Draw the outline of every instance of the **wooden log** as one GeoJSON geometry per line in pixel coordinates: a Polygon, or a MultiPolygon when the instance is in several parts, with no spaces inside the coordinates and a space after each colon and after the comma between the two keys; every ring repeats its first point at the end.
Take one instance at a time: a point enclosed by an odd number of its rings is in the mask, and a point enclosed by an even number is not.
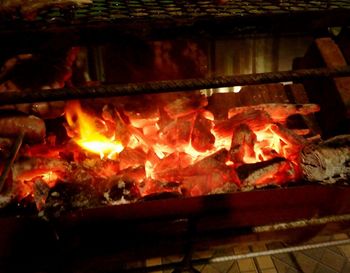
{"type": "Polygon", "coordinates": [[[258,110],[267,112],[275,122],[280,122],[284,123],[289,116],[297,114],[306,115],[320,111],[320,107],[316,104],[295,104],[273,103],[266,103],[268,104],[263,104],[248,106],[231,108],[228,112],[228,119],[240,113],[243,113],[249,110],[258,110]]]}
{"type": "Polygon", "coordinates": [[[303,175],[306,180],[312,182],[320,182],[326,184],[332,184],[338,182],[349,182],[350,176],[350,135],[341,135],[330,139],[318,145],[312,144],[305,146],[301,153],[301,158],[300,163],[303,175]]]}

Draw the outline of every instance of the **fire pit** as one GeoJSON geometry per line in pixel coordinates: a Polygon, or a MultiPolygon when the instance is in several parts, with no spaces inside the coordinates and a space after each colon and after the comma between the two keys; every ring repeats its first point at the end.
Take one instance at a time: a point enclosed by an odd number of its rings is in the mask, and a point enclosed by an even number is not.
{"type": "MultiPolygon", "coordinates": [[[[113,263],[156,255],[189,252],[192,247],[204,247],[224,241],[286,239],[290,232],[272,225],[280,222],[294,229],[296,235],[289,240],[299,241],[322,231],[335,222],[338,229],[346,228],[350,204],[348,200],[350,168],[347,80],[350,70],[347,64],[347,31],[343,30],[339,45],[331,38],[311,39],[307,31],[289,36],[295,29],[272,10],[278,8],[292,16],[301,16],[280,3],[260,6],[268,31],[276,20],[281,20],[281,27],[262,37],[248,29],[249,36],[229,40],[223,47],[220,40],[197,39],[145,40],[154,34],[148,27],[161,19],[158,14],[153,21],[143,21],[154,16],[155,3],[144,9],[123,2],[117,13],[112,6],[107,12],[125,16],[124,5],[130,6],[133,16],[140,17],[136,23],[144,26],[143,36],[127,17],[124,31],[117,16],[106,26],[107,15],[103,5],[112,5],[112,0],[72,9],[59,9],[54,20],[70,20],[70,29],[58,22],[44,29],[55,8],[38,12],[45,22],[17,17],[17,28],[9,21],[10,27],[3,37],[17,37],[6,42],[4,48],[8,51],[19,35],[18,29],[27,33],[39,26],[34,36],[39,40],[46,35],[55,43],[65,33],[74,39],[68,43],[58,43],[54,55],[45,47],[30,52],[28,42],[11,58],[5,58],[1,80],[0,152],[3,159],[0,181],[2,221],[6,227],[1,240],[5,242],[0,254],[6,264],[13,264],[13,259],[20,257],[28,262],[31,258],[22,247],[30,244],[46,262],[30,264],[34,271],[51,269],[57,258],[63,260],[63,270],[75,268],[80,262],[90,260],[96,264],[104,264],[112,256],[113,263]],[[262,62],[271,53],[260,53],[257,44],[274,44],[274,35],[282,29],[285,41],[298,40],[302,45],[303,56],[287,53],[278,57],[293,61],[294,70],[279,69],[292,61],[262,62]],[[235,72],[220,73],[223,51],[217,48],[242,48],[239,44],[249,44],[253,47],[251,70],[246,67],[233,66],[235,72]],[[102,46],[91,46],[90,42],[100,41],[101,36],[114,32],[127,40],[102,46]],[[315,87],[324,88],[324,96],[316,94],[315,87]],[[307,224],[296,227],[291,222],[298,220],[307,224]],[[310,218],[322,219],[314,225],[310,218]],[[95,27],[90,19],[99,19],[95,27]],[[100,37],[97,30],[104,32],[100,37]]],[[[237,23],[234,33],[253,26],[260,18],[251,15],[251,9],[238,16],[233,10],[239,4],[203,2],[191,3],[192,11],[217,12],[216,28],[237,23]]],[[[186,4],[158,4],[173,15],[165,20],[176,24],[168,28],[158,25],[157,34],[165,38],[164,28],[183,38],[188,30],[179,14],[186,4]]],[[[343,23],[341,15],[348,11],[325,5],[317,8],[339,18],[330,24],[323,22],[308,29],[313,31],[343,23]]],[[[202,15],[195,24],[194,17],[185,19],[192,32],[196,29],[213,35],[209,17],[202,15]]],[[[304,12],[313,16],[303,20],[316,20],[320,14],[306,4],[304,12]]],[[[237,63],[243,61],[229,50],[237,63]]],[[[117,42],[110,38],[104,38],[106,42],[117,42]]],[[[286,45],[285,53],[294,48],[286,45]]],[[[109,272],[107,267],[100,272],[109,272]]]]}

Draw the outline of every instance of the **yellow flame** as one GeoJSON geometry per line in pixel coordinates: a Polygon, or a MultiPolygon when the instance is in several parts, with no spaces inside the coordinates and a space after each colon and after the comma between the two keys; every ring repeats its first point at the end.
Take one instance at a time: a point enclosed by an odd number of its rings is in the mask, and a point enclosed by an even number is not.
{"type": "Polygon", "coordinates": [[[109,138],[103,134],[96,124],[97,118],[83,111],[82,110],[79,101],[75,101],[73,102],[69,102],[66,107],[66,119],[69,126],[74,130],[77,135],[73,137],[73,140],[80,146],[86,150],[96,154],[100,155],[101,159],[105,157],[112,159],[124,149],[123,145],[117,140],[115,140],[115,136],[109,138]]]}

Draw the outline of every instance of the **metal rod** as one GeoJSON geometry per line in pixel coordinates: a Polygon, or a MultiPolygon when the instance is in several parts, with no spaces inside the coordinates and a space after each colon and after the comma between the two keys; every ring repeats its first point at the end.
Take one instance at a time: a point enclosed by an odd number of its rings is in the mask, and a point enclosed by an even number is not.
{"type": "Polygon", "coordinates": [[[10,152],[9,156],[2,173],[0,177],[0,193],[1,193],[11,168],[16,158],[23,141],[24,137],[24,133],[22,131],[17,137],[15,142],[14,143],[10,152]]]}
{"type": "Polygon", "coordinates": [[[10,92],[3,92],[1,95],[0,105],[14,104],[36,102],[53,101],[79,99],[97,98],[119,96],[135,95],[167,92],[186,91],[235,86],[239,86],[272,83],[290,81],[297,81],[313,79],[318,79],[328,77],[341,77],[350,75],[350,65],[344,67],[331,69],[327,68],[311,69],[306,69],[290,71],[275,72],[261,73],[245,75],[226,76],[209,78],[175,80],[138,83],[104,85],[91,87],[69,88],[56,89],[51,91],[35,90],[28,92],[20,92],[16,91],[10,92]]]}
{"type": "Polygon", "coordinates": [[[305,227],[313,225],[323,225],[329,223],[335,222],[350,221],[350,214],[346,214],[344,215],[336,215],[317,218],[309,219],[305,219],[291,222],[272,224],[274,225],[267,225],[254,227],[252,228],[253,232],[257,232],[258,233],[263,232],[267,232],[290,229],[299,228],[305,227]]]}
{"type": "Polygon", "coordinates": [[[346,240],[341,240],[326,242],[312,244],[297,246],[283,248],[277,249],[272,250],[262,251],[251,253],[237,255],[233,255],[214,258],[209,259],[209,263],[216,263],[229,261],[233,261],[237,260],[257,257],[264,256],[274,255],[279,254],[293,252],[308,250],[312,249],[329,247],[333,246],[337,246],[341,245],[350,244],[350,239],[344,239],[346,240]]]}

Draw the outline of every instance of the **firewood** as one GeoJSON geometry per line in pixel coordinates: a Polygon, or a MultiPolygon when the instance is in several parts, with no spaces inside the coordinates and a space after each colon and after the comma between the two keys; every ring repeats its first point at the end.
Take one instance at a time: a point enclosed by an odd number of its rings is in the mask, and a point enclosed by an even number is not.
{"type": "Polygon", "coordinates": [[[254,133],[249,127],[249,126],[245,124],[242,124],[235,128],[232,137],[231,146],[229,152],[230,160],[234,162],[235,163],[243,163],[244,161],[244,157],[246,156],[251,157],[255,157],[254,146],[255,143],[257,139],[255,134],[254,133]]]}
{"type": "Polygon", "coordinates": [[[300,162],[303,175],[306,180],[312,182],[316,181],[327,184],[332,184],[338,182],[348,182],[350,178],[350,135],[340,135],[319,144],[312,144],[305,146],[301,153],[301,158],[300,162]]]}
{"type": "Polygon", "coordinates": [[[245,164],[237,168],[237,172],[238,176],[241,180],[242,190],[249,190],[270,185],[281,185],[281,184],[296,180],[298,178],[298,174],[295,168],[291,162],[283,158],[273,158],[273,159],[266,161],[250,164],[245,164]]]}
{"type": "Polygon", "coordinates": [[[228,112],[228,119],[238,114],[243,113],[249,110],[258,110],[267,112],[275,122],[280,122],[284,123],[289,116],[297,114],[306,115],[317,112],[321,109],[317,104],[294,104],[272,103],[267,103],[269,104],[264,104],[248,106],[231,108],[228,112]]]}

